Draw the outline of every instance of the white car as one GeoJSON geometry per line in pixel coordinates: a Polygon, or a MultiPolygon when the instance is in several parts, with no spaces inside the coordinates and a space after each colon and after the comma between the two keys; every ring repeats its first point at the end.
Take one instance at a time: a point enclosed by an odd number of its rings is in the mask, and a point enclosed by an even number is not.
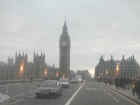
{"type": "Polygon", "coordinates": [[[78,78],[78,81],[81,82],[83,81],[82,78],[78,78]]]}
{"type": "Polygon", "coordinates": [[[36,91],[35,93],[37,98],[48,96],[55,96],[62,95],[62,90],[61,86],[57,80],[48,80],[44,82],[40,85],[40,86],[36,91]]]}
{"type": "Polygon", "coordinates": [[[65,79],[61,79],[60,81],[59,79],[59,84],[64,88],[68,88],[70,85],[69,80],[65,79]]]}

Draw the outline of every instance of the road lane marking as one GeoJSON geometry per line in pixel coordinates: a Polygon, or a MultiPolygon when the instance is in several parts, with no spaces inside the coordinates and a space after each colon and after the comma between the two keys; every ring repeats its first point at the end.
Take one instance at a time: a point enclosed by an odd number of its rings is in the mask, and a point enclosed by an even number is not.
{"type": "Polygon", "coordinates": [[[79,92],[81,90],[85,83],[83,83],[76,91],[72,96],[66,103],[65,105],[70,105],[73,100],[75,97],[79,92]]]}
{"type": "Polygon", "coordinates": [[[9,103],[9,105],[13,105],[18,103],[24,101],[24,99],[19,99],[21,100],[17,100],[14,102],[9,103]]]}
{"type": "Polygon", "coordinates": [[[138,104],[124,96],[112,90],[111,90],[113,93],[118,95],[122,97],[122,98],[135,105],[139,105],[138,104]]]}
{"type": "Polygon", "coordinates": [[[107,93],[106,91],[106,94],[113,98],[113,100],[117,103],[119,103],[119,100],[114,96],[110,93],[109,92],[107,93]]]}

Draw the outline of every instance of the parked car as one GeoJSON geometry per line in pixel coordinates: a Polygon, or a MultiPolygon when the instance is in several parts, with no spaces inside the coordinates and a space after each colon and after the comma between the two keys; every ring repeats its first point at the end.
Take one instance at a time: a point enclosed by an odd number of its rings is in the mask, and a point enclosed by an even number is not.
{"type": "Polygon", "coordinates": [[[59,80],[60,85],[64,88],[68,88],[70,85],[69,80],[67,79],[63,79],[59,80]]]}
{"type": "Polygon", "coordinates": [[[62,90],[61,86],[57,80],[48,80],[44,82],[43,82],[36,91],[35,93],[37,98],[48,96],[58,96],[62,95],[62,90]]]}

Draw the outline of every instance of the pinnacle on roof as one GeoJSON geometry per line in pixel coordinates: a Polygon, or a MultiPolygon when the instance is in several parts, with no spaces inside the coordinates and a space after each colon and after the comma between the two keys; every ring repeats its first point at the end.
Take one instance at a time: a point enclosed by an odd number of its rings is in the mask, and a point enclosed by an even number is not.
{"type": "Polygon", "coordinates": [[[63,27],[63,33],[67,32],[67,24],[65,19],[63,27]]]}

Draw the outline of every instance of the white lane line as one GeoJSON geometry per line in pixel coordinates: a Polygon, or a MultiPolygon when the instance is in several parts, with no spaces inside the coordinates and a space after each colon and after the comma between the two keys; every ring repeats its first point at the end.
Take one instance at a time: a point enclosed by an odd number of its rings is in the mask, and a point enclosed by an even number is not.
{"type": "Polygon", "coordinates": [[[113,100],[117,103],[119,103],[119,100],[114,96],[110,93],[105,93],[108,95],[113,98],[113,100]]]}
{"type": "Polygon", "coordinates": [[[108,96],[112,97],[115,102],[118,103],[119,103],[119,99],[117,99],[114,95],[113,97],[113,93],[112,95],[108,90],[104,89],[104,91],[108,96]]]}
{"type": "Polygon", "coordinates": [[[72,101],[79,92],[82,87],[83,87],[85,83],[83,83],[76,91],[72,96],[66,103],[65,105],[70,105],[72,101]]]}
{"type": "Polygon", "coordinates": [[[138,104],[124,96],[112,90],[111,90],[113,93],[120,96],[127,101],[135,105],[139,105],[138,104]]]}
{"type": "Polygon", "coordinates": [[[18,103],[24,101],[24,99],[19,99],[21,100],[17,100],[14,102],[9,103],[9,105],[13,105],[18,103]]]}

